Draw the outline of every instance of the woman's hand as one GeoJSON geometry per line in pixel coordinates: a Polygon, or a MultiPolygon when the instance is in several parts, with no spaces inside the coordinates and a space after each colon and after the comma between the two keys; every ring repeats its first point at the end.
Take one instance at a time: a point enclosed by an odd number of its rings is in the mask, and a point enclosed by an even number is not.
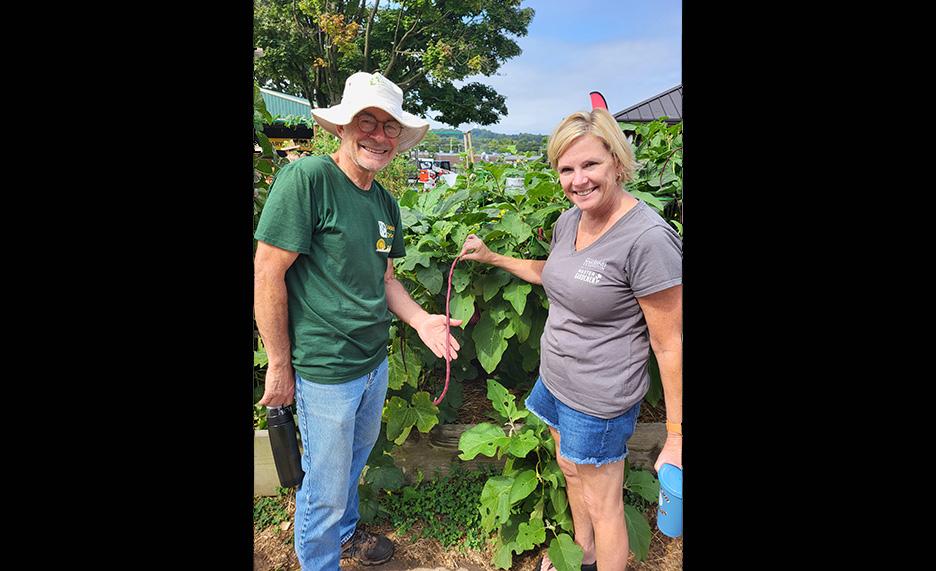
{"type": "Polygon", "coordinates": [[[479,237],[474,234],[469,234],[466,238],[463,248],[460,255],[462,259],[471,260],[487,264],[493,264],[495,255],[485,244],[479,237]]]}
{"type": "Polygon", "coordinates": [[[682,469],[682,464],[681,460],[682,454],[682,436],[677,434],[668,433],[666,441],[653,467],[658,473],[663,464],[668,463],[673,465],[682,469]]]}

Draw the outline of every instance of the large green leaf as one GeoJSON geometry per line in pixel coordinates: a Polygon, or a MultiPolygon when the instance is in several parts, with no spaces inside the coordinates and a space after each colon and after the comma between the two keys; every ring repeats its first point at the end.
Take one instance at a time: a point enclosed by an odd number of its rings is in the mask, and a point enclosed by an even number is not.
{"type": "Polygon", "coordinates": [[[557,488],[561,486],[565,487],[565,478],[556,460],[550,459],[543,468],[542,473],[542,478],[546,481],[550,482],[552,486],[557,488]]]}
{"type": "Polygon", "coordinates": [[[526,304],[526,299],[533,287],[528,283],[524,283],[513,280],[503,288],[502,297],[512,304],[518,315],[523,315],[526,304]]]}
{"type": "Polygon", "coordinates": [[[648,553],[651,536],[651,531],[649,525],[645,516],[634,507],[630,505],[625,505],[625,518],[628,535],[629,547],[639,561],[644,561],[648,553]]]}
{"type": "Polygon", "coordinates": [[[431,256],[440,246],[440,238],[434,234],[428,234],[419,238],[415,248],[417,250],[429,253],[431,256]]]}
{"type": "Polygon", "coordinates": [[[374,496],[373,490],[371,486],[363,485],[359,485],[359,513],[361,521],[365,523],[371,523],[375,518],[379,509],[379,505],[374,496]]]}
{"type": "Polygon", "coordinates": [[[529,189],[526,196],[531,199],[556,198],[564,196],[560,185],[552,181],[544,180],[529,189]]]}
{"type": "Polygon", "coordinates": [[[475,310],[474,301],[474,296],[468,291],[452,294],[450,301],[450,314],[452,319],[459,319],[463,321],[459,328],[464,329],[467,327],[469,319],[473,316],[475,310]]]}
{"type": "Polygon", "coordinates": [[[459,441],[459,449],[462,453],[458,456],[462,460],[470,460],[476,457],[479,453],[492,458],[496,452],[498,442],[507,436],[502,428],[489,423],[479,423],[461,434],[459,441]]]}
{"type": "Polygon", "coordinates": [[[536,488],[538,481],[535,470],[525,470],[515,477],[510,493],[510,503],[515,504],[528,496],[536,488]]]}
{"type": "Polygon", "coordinates": [[[452,275],[452,287],[455,292],[462,292],[469,284],[471,279],[471,275],[470,271],[461,266],[461,264],[455,267],[455,269],[452,275]]]}
{"type": "Polygon", "coordinates": [[[431,258],[429,254],[415,250],[414,251],[408,252],[403,261],[398,268],[401,271],[411,271],[418,264],[424,267],[428,268],[430,264],[431,258]]]}
{"type": "Polygon", "coordinates": [[[268,138],[265,134],[261,132],[257,132],[256,137],[260,146],[262,150],[262,156],[268,158],[276,156],[276,154],[271,143],[268,138]]]}
{"type": "Polygon", "coordinates": [[[658,502],[659,496],[659,482],[649,471],[632,469],[628,473],[626,478],[625,487],[629,490],[638,494],[646,500],[652,503],[658,502]]]}
{"type": "Polygon", "coordinates": [[[431,294],[436,295],[441,291],[443,280],[441,272],[435,266],[431,266],[426,268],[420,268],[416,270],[416,275],[418,280],[431,294]]]}
{"type": "Polygon", "coordinates": [[[404,354],[400,352],[401,340],[402,339],[398,338],[393,341],[393,349],[389,357],[389,370],[388,387],[394,390],[400,390],[405,383],[416,389],[421,373],[422,365],[417,353],[411,347],[409,343],[405,344],[405,363],[404,360],[404,354]]]}
{"type": "Polygon", "coordinates": [[[481,278],[480,282],[483,288],[483,297],[484,301],[488,301],[501,290],[504,285],[511,281],[511,277],[508,273],[498,269],[488,273],[481,278]]]}
{"type": "Polygon", "coordinates": [[[524,522],[519,524],[518,534],[515,542],[517,554],[532,549],[536,546],[544,543],[546,538],[544,523],[540,520],[535,520],[528,523],[524,522]]]}
{"type": "MultiPolygon", "coordinates": [[[[653,195],[649,193],[631,189],[629,191],[634,197],[639,199],[645,202],[650,206],[658,210],[659,211],[663,209],[665,205],[653,195]]],[[[651,178],[651,182],[654,182],[651,178]]]]}
{"type": "Polygon", "coordinates": [[[561,513],[565,512],[568,505],[567,495],[564,488],[549,488],[549,496],[556,513],[561,513]]]}
{"type": "Polygon", "coordinates": [[[396,490],[403,486],[404,479],[402,471],[397,466],[368,466],[365,478],[365,482],[371,484],[377,488],[382,489],[396,490]]]}
{"type": "Polygon", "coordinates": [[[548,550],[549,558],[557,571],[580,571],[583,557],[583,551],[572,539],[568,534],[562,533],[551,541],[548,550]]]}
{"type": "Polygon", "coordinates": [[[516,397],[507,391],[505,387],[493,379],[489,378],[486,382],[487,388],[486,396],[491,402],[494,409],[505,419],[509,420],[516,411],[515,400],[516,397]]]}
{"type": "Polygon", "coordinates": [[[484,530],[490,532],[499,524],[508,521],[510,514],[510,497],[514,479],[509,477],[497,476],[488,479],[482,491],[479,509],[482,517],[481,523],[484,530]]]}
{"type": "Polygon", "coordinates": [[[405,400],[397,396],[393,396],[387,405],[384,413],[387,420],[387,437],[395,443],[401,445],[404,443],[417,419],[416,413],[405,400]]]}
{"type": "MultiPolygon", "coordinates": [[[[518,458],[524,458],[532,450],[538,446],[539,440],[531,431],[525,431],[511,437],[510,443],[507,451],[512,455],[518,458]]],[[[518,411],[521,413],[528,413],[528,411],[518,411]]]]}
{"type": "Polygon", "coordinates": [[[445,239],[455,226],[455,223],[450,220],[436,220],[432,225],[432,235],[441,240],[445,239]]]}
{"type": "Polygon", "coordinates": [[[400,206],[401,217],[401,221],[404,226],[404,228],[408,229],[418,223],[419,219],[417,213],[411,209],[405,206],[400,206]]]}
{"type": "MultiPolygon", "coordinates": [[[[456,246],[459,252],[460,252],[463,245],[466,239],[467,235],[471,233],[471,228],[465,224],[458,224],[451,232],[451,240],[456,246]]],[[[466,261],[469,264],[476,262],[466,261]]]]}
{"type": "Polygon", "coordinates": [[[511,321],[513,328],[516,333],[518,342],[523,343],[528,339],[532,325],[532,305],[528,304],[522,315],[511,312],[508,315],[511,321]]]}
{"type": "Polygon", "coordinates": [[[472,338],[474,341],[478,359],[485,371],[491,373],[495,370],[508,346],[507,342],[504,338],[502,332],[498,331],[488,312],[482,312],[481,318],[475,327],[472,333],[472,338]]]}
{"type": "Polygon", "coordinates": [[[495,410],[500,413],[502,417],[508,421],[513,422],[526,417],[529,413],[527,410],[518,410],[515,403],[516,397],[510,393],[499,383],[493,379],[487,379],[487,396],[495,410]]]}
{"type": "MultiPolygon", "coordinates": [[[[498,325],[505,319],[510,311],[509,306],[501,301],[497,301],[489,306],[486,312],[494,323],[498,325]]],[[[510,338],[506,334],[504,338],[510,338]]]]}
{"type": "MultiPolygon", "coordinates": [[[[545,223],[546,218],[555,212],[563,211],[566,207],[565,203],[560,205],[552,205],[544,208],[540,208],[529,215],[526,219],[531,226],[535,228],[543,227],[545,223]]],[[[549,228],[543,228],[544,232],[549,228]]],[[[549,250],[547,241],[547,246],[546,250],[549,250]]],[[[538,237],[538,232],[535,233],[538,237]]]]}
{"type": "Polygon", "coordinates": [[[274,171],[274,165],[270,160],[261,158],[257,158],[254,162],[254,166],[257,170],[266,175],[271,175],[274,171]]]}
{"type": "Polygon", "coordinates": [[[543,517],[545,505],[545,497],[541,492],[540,498],[535,504],[530,516],[530,521],[538,520],[541,522],[543,521],[543,517]]]}
{"type": "Polygon", "coordinates": [[[428,433],[430,429],[438,423],[438,407],[432,403],[432,399],[427,391],[419,391],[412,396],[412,409],[416,416],[416,425],[419,431],[423,433],[428,433]]]}
{"type": "Polygon", "coordinates": [[[404,207],[407,211],[417,204],[420,193],[412,188],[405,191],[400,197],[398,202],[401,208],[401,214],[402,214],[404,207]]]}
{"type": "Polygon", "coordinates": [[[494,566],[501,569],[512,569],[512,552],[517,548],[516,541],[509,541],[505,543],[498,537],[495,543],[495,554],[492,560],[494,566]]]}
{"type": "Polygon", "coordinates": [[[455,209],[469,197],[469,193],[468,189],[461,189],[454,192],[448,196],[435,207],[434,214],[441,217],[445,216],[455,209]]]}
{"type": "Polygon", "coordinates": [[[421,195],[418,201],[418,209],[425,214],[430,214],[438,204],[443,194],[443,190],[441,186],[437,186],[430,191],[421,195]]]}
{"type": "Polygon", "coordinates": [[[528,348],[522,352],[523,355],[521,365],[524,370],[531,372],[535,370],[539,363],[539,348],[538,346],[534,349],[528,348]]]}
{"type": "Polygon", "coordinates": [[[518,243],[529,239],[532,235],[532,229],[530,225],[523,221],[516,212],[510,211],[505,213],[501,220],[494,228],[502,230],[510,234],[518,243]]]}

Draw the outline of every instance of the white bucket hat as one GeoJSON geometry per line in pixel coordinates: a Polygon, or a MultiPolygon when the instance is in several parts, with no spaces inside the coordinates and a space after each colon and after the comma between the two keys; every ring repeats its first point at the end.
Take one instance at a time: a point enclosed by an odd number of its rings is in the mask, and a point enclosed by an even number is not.
{"type": "Polygon", "coordinates": [[[311,111],[317,123],[334,135],[338,136],[337,125],[348,125],[356,114],[369,107],[375,107],[383,110],[404,126],[398,138],[398,151],[405,151],[418,143],[425,135],[429,128],[429,123],[423,119],[402,110],[403,92],[399,87],[379,73],[356,72],[346,80],[341,103],[328,108],[315,108],[311,111]]]}

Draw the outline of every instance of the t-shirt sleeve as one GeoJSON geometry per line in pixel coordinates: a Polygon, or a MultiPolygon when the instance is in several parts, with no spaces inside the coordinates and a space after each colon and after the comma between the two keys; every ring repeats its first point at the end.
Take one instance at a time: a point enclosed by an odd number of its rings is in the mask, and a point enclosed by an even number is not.
{"type": "Polygon", "coordinates": [[[396,228],[388,257],[393,258],[404,257],[406,253],[405,250],[403,231],[404,230],[401,219],[401,214],[399,205],[394,199],[392,202],[393,223],[396,228]]]}
{"type": "Polygon", "coordinates": [[[311,240],[317,221],[314,196],[312,190],[312,182],[306,172],[296,166],[294,162],[281,168],[277,173],[262,211],[254,237],[258,240],[286,250],[307,254],[311,253],[311,240]]]}
{"type": "Polygon", "coordinates": [[[662,226],[654,226],[646,231],[635,241],[627,260],[627,272],[630,277],[631,289],[636,297],[642,297],[682,284],[682,254],[681,243],[677,234],[670,229],[662,226]]]}

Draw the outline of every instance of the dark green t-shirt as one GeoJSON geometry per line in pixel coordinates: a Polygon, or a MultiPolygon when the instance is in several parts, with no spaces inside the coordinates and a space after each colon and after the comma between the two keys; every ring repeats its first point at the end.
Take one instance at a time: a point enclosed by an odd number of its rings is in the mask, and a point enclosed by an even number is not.
{"type": "Polygon", "coordinates": [[[293,368],[306,380],[323,383],[342,383],[359,377],[373,370],[386,357],[391,315],[387,306],[384,279],[388,258],[405,256],[399,206],[393,196],[375,180],[368,191],[357,188],[329,156],[301,158],[281,168],[277,173],[259,221],[255,238],[268,244],[300,254],[286,274],[289,326],[293,368]]]}

